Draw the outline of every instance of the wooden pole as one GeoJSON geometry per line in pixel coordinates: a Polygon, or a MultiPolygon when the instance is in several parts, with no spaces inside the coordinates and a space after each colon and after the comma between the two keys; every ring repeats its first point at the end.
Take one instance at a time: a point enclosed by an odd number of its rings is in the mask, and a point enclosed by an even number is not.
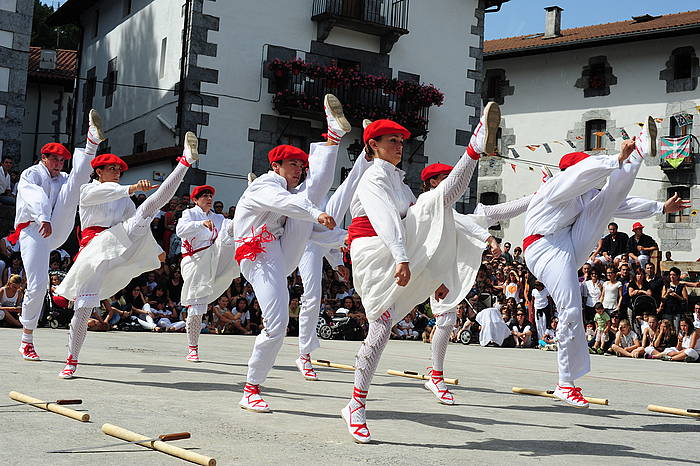
{"type": "Polygon", "coordinates": [[[81,412],[50,402],[46,402],[15,391],[11,391],[8,396],[14,400],[20,402],[62,415],[83,422],[88,422],[90,419],[90,414],[81,412]]]}
{"type": "MultiPolygon", "coordinates": [[[[525,394],[546,397],[556,399],[560,399],[554,395],[552,390],[546,391],[517,387],[512,387],[512,393],[525,394]]],[[[584,397],[590,404],[605,405],[609,405],[608,399],[595,398],[584,396],[584,397]]]]}
{"type": "Polygon", "coordinates": [[[313,360],[311,361],[312,365],[327,367],[329,367],[346,370],[353,371],[355,370],[355,367],[353,366],[343,364],[335,363],[332,362],[327,360],[313,360]]]}
{"type": "Polygon", "coordinates": [[[655,405],[648,405],[647,408],[650,411],[668,414],[700,418],[700,410],[690,409],[681,409],[661,406],[655,405]]]}
{"type": "MultiPolygon", "coordinates": [[[[430,376],[421,374],[411,371],[399,371],[389,369],[391,370],[387,370],[387,374],[397,376],[422,380],[430,380],[431,378],[430,376]]],[[[459,379],[444,378],[444,382],[448,384],[459,385],[459,379]]]]}
{"type": "MultiPolygon", "coordinates": [[[[136,444],[155,450],[198,464],[206,466],[216,466],[216,459],[199,454],[170,444],[159,440],[141,442],[136,444]]],[[[102,425],[102,430],[105,434],[127,441],[132,442],[142,440],[148,440],[149,437],[130,431],[121,427],[107,423],[102,425]]]]}

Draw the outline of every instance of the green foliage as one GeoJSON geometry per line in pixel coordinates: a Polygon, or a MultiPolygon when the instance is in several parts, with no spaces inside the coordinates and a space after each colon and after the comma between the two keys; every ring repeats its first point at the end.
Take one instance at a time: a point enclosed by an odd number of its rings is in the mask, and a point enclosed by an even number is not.
{"type": "Polygon", "coordinates": [[[74,25],[69,25],[57,27],[51,27],[46,24],[47,18],[55,11],[54,7],[44,4],[39,0],[34,0],[34,10],[31,40],[31,46],[56,49],[68,49],[75,50],[78,48],[80,40],[80,31],[78,27],[74,25]]]}

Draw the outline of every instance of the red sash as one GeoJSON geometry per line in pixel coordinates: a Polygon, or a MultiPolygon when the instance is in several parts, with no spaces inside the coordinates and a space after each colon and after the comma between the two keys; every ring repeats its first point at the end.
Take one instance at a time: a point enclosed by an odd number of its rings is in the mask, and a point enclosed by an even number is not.
{"type": "Polygon", "coordinates": [[[237,239],[236,242],[241,244],[237,246],[234,258],[239,264],[244,259],[255,260],[258,254],[266,251],[265,247],[261,244],[273,241],[277,238],[274,235],[268,231],[266,225],[263,225],[260,233],[256,235],[254,233],[254,227],[251,232],[253,234],[249,237],[242,237],[241,239],[237,239]]]}
{"type": "Polygon", "coordinates": [[[523,254],[527,248],[533,243],[543,237],[544,236],[539,234],[536,234],[528,236],[523,240],[523,254]]]}
{"type": "Polygon", "coordinates": [[[367,237],[372,237],[377,236],[377,234],[366,215],[361,217],[354,217],[351,222],[350,226],[348,228],[348,248],[350,247],[353,240],[358,238],[367,237]]]}
{"type": "Polygon", "coordinates": [[[191,243],[187,240],[182,240],[182,248],[184,248],[186,252],[182,254],[182,258],[192,256],[197,253],[204,250],[208,249],[216,240],[218,236],[218,231],[214,226],[210,239],[210,245],[206,246],[196,249],[193,248],[191,243]]]}
{"type": "Polygon", "coordinates": [[[7,236],[8,243],[9,241],[14,247],[19,239],[20,234],[22,230],[28,226],[31,222],[29,221],[18,224],[13,233],[7,236]]]}

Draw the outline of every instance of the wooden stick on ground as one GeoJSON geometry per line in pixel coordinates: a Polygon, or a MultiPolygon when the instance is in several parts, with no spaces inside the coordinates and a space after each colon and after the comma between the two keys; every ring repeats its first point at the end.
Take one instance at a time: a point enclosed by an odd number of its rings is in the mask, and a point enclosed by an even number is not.
{"type": "Polygon", "coordinates": [[[312,365],[328,367],[352,371],[356,370],[354,366],[336,363],[327,360],[313,360],[311,361],[312,365]]]}
{"type": "MultiPolygon", "coordinates": [[[[198,464],[206,466],[216,466],[216,459],[199,454],[170,444],[159,440],[154,440],[136,444],[158,451],[198,464]]],[[[147,440],[149,437],[130,431],[121,427],[107,423],[102,425],[102,431],[106,434],[123,440],[132,442],[140,440],[147,440]]]]}
{"type": "MultiPolygon", "coordinates": [[[[560,399],[554,395],[552,390],[546,391],[517,387],[512,387],[512,393],[525,394],[546,397],[556,399],[560,399]]],[[[591,404],[604,405],[609,405],[608,399],[594,398],[585,396],[586,400],[591,404]]]]}
{"type": "Polygon", "coordinates": [[[8,396],[14,400],[20,402],[62,415],[83,422],[88,422],[90,419],[90,414],[81,412],[50,402],[46,402],[21,393],[15,391],[11,391],[8,396]]]}
{"type": "MultiPolygon", "coordinates": [[[[416,372],[410,371],[398,371],[389,369],[391,370],[387,370],[387,374],[391,375],[417,379],[424,380],[429,380],[432,378],[428,375],[420,374],[416,372]]],[[[444,382],[448,384],[459,385],[459,379],[444,378],[444,382]]]]}
{"type": "Polygon", "coordinates": [[[668,414],[700,418],[700,410],[690,409],[680,409],[676,408],[653,405],[649,404],[646,408],[650,411],[668,414]]]}

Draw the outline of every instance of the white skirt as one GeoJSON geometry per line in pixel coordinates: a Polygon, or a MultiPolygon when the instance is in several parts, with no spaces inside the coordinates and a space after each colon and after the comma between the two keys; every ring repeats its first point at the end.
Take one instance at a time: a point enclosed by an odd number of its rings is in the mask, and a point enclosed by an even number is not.
{"type": "Polygon", "coordinates": [[[145,272],[151,271],[160,267],[159,255],[163,252],[150,232],[135,238],[130,238],[126,231],[122,222],[96,235],[80,253],[77,259],[56,291],[58,295],[76,301],[75,308],[99,306],[99,301],[109,298],[128,285],[133,278],[145,272]]]}
{"type": "Polygon", "coordinates": [[[457,241],[453,209],[444,209],[443,190],[438,188],[422,194],[418,199],[416,204],[410,207],[403,222],[406,234],[406,252],[409,258],[411,278],[407,286],[401,287],[396,284],[394,276],[396,263],[389,250],[378,236],[354,239],[350,249],[353,267],[353,279],[355,287],[362,300],[369,321],[376,321],[385,311],[390,310],[395,322],[410,312],[414,306],[423,302],[433,295],[438,287],[443,283],[450,289],[459,288],[459,276],[457,272],[457,241]]]}

